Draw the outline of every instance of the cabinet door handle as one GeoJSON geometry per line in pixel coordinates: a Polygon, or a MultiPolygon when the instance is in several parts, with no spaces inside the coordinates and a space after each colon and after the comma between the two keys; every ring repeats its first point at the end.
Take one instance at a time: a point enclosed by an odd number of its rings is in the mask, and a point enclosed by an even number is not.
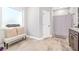
{"type": "Polygon", "coordinates": [[[47,26],[50,27],[50,25],[47,26]]]}

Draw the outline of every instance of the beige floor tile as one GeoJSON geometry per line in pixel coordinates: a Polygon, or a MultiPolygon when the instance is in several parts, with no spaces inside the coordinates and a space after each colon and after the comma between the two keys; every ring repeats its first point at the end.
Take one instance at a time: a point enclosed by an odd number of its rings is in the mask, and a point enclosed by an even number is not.
{"type": "Polygon", "coordinates": [[[67,39],[54,38],[50,38],[42,40],[37,40],[28,38],[27,40],[24,40],[14,44],[8,47],[10,48],[4,50],[7,51],[72,51],[72,50],[69,46],[67,41],[65,40],[67,39]]]}

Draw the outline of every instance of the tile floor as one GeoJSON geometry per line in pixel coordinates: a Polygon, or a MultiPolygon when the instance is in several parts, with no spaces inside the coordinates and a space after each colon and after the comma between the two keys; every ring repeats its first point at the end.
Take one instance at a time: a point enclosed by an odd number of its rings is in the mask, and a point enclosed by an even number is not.
{"type": "Polygon", "coordinates": [[[8,49],[5,49],[5,51],[72,51],[72,49],[70,48],[66,39],[56,38],[50,38],[42,40],[38,40],[27,38],[27,39],[19,42],[12,45],[10,45],[8,49]]]}

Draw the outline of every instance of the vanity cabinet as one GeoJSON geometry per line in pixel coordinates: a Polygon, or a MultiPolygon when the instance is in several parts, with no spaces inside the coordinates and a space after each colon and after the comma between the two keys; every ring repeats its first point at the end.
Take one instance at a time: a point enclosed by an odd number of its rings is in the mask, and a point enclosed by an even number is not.
{"type": "Polygon", "coordinates": [[[69,45],[73,50],[78,51],[79,51],[79,32],[75,31],[76,30],[69,29],[69,45]]]}

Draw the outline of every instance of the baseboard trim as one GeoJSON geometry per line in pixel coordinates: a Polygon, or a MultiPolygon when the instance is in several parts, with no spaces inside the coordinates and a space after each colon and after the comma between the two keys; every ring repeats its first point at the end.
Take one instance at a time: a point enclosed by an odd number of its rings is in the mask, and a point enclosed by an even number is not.
{"type": "Polygon", "coordinates": [[[44,39],[51,37],[52,37],[54,36],[50,35],[46,37],[41,37],[44,39]]]}
{"type": "Polygon", "coordinates": [[[32,38],[38,40],[42,40],[48,38],[53,36],[51,35],[48,37],[41,37],[41,38],[33,36],[27,35],[25,35],[29,38],[32,38]]]}
{"type": "Polygon", "coordinates": [[[27,35],[28,38],[32,38],[37,40],[41,40],[43,39],[38,37],[27,35]]]}
{"type": "Polygon", "coordinates": [[[55,35],[55,37],[59,38],[66,39],[66,37],[61,35],[55,35]]]}

